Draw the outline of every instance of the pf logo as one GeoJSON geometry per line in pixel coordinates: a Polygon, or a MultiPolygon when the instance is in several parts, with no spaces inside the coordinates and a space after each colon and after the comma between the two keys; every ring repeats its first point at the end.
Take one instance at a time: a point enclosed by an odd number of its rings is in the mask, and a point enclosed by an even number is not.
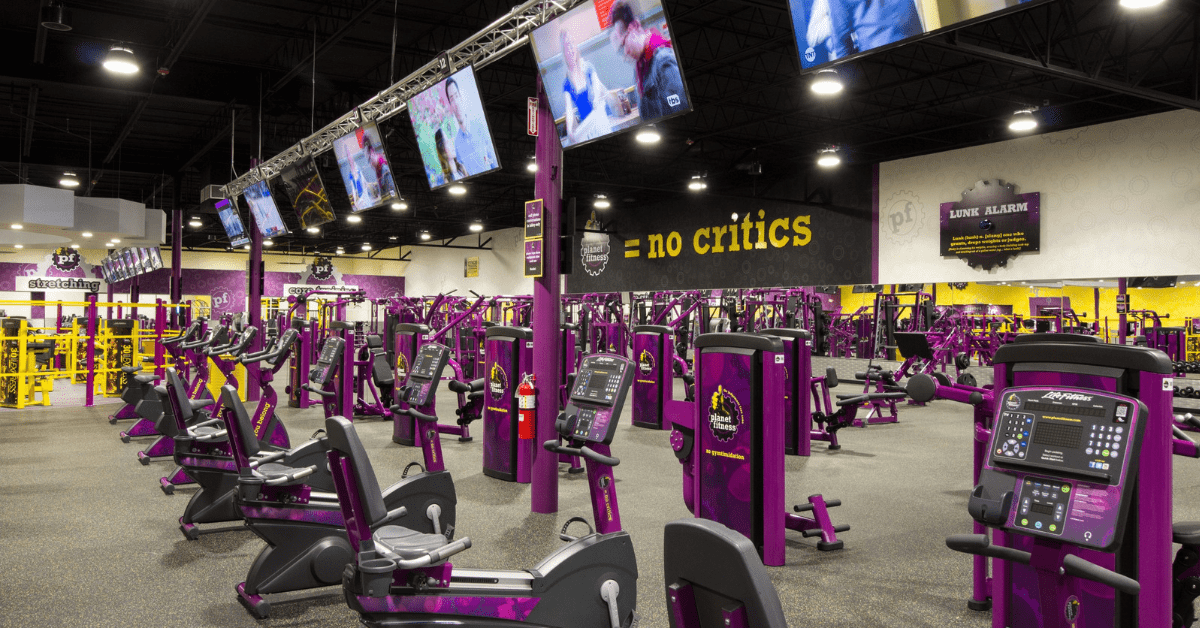
{"type": "Polygon", "coordinates": [[[54,267],[60,271],[67,272],[73,271],[79,267],[81,259],[77,250],[73,248],[63,247],[58,247],[52,255],[52,263],[54,267]]]}
{"type": "Polygon", "coordinates": [[[232,304],[232,297],[228,291],[220,291],[212,295],[212,307],[214,310],[226,308],[232,304]]]}
{"type": "Polygon", "coordinates": [[[916,236],[924,221],[925,214],[923,205],[914,193],[906,191],[902,191],[895,194],[881,205],[881,227],[891,240],[901,244],[911,242],[916,236]]]}

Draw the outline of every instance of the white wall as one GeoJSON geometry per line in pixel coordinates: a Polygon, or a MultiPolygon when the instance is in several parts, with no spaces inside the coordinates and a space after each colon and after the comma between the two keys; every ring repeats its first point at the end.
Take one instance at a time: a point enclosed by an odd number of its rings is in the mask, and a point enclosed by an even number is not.
{"type": "MultiPolygon", "coordinates": [[[[490,250],[442,249],[425,246],[411,247],[411,260],[404,271],[406,295],[418,296],[445,293],[456,289],[459,296],[470,296],[469,289],[481,295],[523,295],[532,293],[533,280],[524,278],[522,230],[516,228],[483,233],[484,240],[491,236],[490,250]],[[474,278],[464,278],[465,258],[479,256],[479,276],[474,278]]],[[[461,238],[455,244],[469,242],[475,238],[461,238]]]]}
{"type": "Polygon", "coordinates": [[[901,283],[1025,279],[1048,279],[1195,274],[1200,266],[1200,113],[1178,111],[1095,126],[1034,136],[881,164],[879,179],[879,283],[901,283]],[[960,201],[962,191],[985,179],[1000,179],[1016,185],[1018,193],[1041,192],[1041,252],[1020,254],[1006,266],[987,272],[970,268],[963,260],[939,256],[939,203],[960,201]],[[888,216],[907,207],[911,202],[914,221],[894,230],[888,216]]]}

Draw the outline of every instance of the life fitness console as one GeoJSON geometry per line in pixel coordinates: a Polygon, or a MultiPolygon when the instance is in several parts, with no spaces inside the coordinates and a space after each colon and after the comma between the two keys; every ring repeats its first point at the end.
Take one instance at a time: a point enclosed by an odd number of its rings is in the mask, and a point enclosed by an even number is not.
{"type": "Polygon", "coordinates": [[[585,357],[577,373],[566,408],[559,418],[556,427],[560,434],[573,440],[607,445],[611,444],[634,377],[634,366],[632,360],[611,354],[599,354],[585,357]]]}
{"type": "Polygon", "coordinates": [[[414,408],[427,406],[434,402],[436,390],[449,359],[449,351],[446,346],[436,343],[428,343],[423,345],[418,353],[414,358],[405,383],[406,390],[404,401],[414,408]]]}
{"type": "Polygon", "coordinates": [[[1121,538],[1135,486],[1141,439],[1148,413],[1146,405],[1136,399],[1114,393],[1062,387],[1023,387],[1006,389],[1000,397],[998,421],[993,432],[990,451],[968,505],[969,513],[980,522],[1009,531],[1103,551],[1113,551],[1121,538]]]}

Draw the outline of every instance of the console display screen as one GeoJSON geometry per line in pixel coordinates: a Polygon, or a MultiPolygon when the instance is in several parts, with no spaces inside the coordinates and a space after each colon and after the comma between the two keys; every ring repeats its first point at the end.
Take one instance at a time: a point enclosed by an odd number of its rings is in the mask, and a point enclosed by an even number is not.
{"type": "Polygon", "coordinates": [[[1107,412],[1104,408],[1098,407],[1085,407],[1050,404],[1026,401],[1023,406],[1025,411],[1056,413],[1099,418],[1104,418],[1108,416],[1107,412]]]}
{"type": "Polygon", "coordinates": [[[440,360],[444,349],[439,345],[426,345],[415,358],[413,367],[411,373],[411,377],[420,379],[431,380],[436,376],[435,371],[440,360]]]}

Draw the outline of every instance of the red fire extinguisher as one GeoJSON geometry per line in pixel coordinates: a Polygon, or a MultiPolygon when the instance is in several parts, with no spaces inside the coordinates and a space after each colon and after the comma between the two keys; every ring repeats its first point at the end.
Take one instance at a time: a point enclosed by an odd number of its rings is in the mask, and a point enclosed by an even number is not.
{"type": "Polygon", "coordinates": [[[533,374],[527,374],[518,389],[519,410],[518,437],[523,440],[531,440],[535,438],[536,402],[535,378],[533,374]]]}

